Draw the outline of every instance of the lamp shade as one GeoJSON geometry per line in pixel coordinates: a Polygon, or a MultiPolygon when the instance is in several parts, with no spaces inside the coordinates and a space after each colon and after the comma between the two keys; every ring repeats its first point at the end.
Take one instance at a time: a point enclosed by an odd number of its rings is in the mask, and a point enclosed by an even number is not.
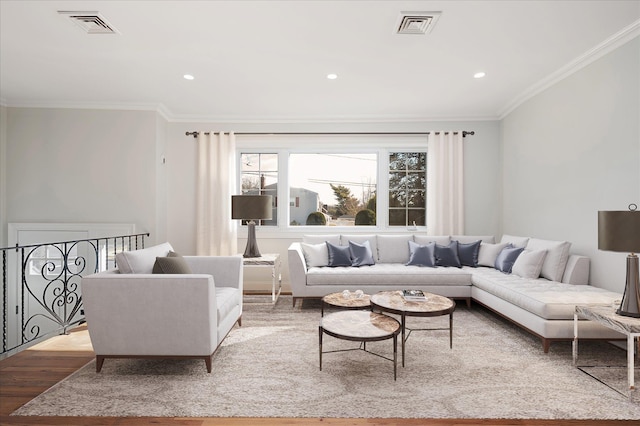
{"type": "Polygon", "coordinates": [[[261,219],[272,219],[272,197],[269,195],[232,195],[232,219],[256,220],[261,219]]]}
{"type": "Polygon", "coordinates": [[[633,211],[598,211],[598,248],[601,250],[621,252],[640,253],[640,211],[631,210],[633,211]]]}

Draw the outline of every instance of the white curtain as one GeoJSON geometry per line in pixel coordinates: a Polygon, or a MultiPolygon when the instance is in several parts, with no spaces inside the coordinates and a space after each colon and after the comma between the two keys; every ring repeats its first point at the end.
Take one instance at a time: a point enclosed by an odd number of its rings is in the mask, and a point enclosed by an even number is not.
{"type": "Polygon", "coordinates": [[[228,134],[211,132],[207,134],[200,132],[197,139],[198,149],[198,166],[197,173],[196,250],[197,255],[216,256],[232,255],[237,254],[237,222],[231,219],[231,197],[235,192],[236,161],[235,156],[235,137],[232,131],[228,134]]]}
{"type": "Polygon", "coordinates": [[[464,235],[464,202],[463,171],[463,131],[449,132],[430,132],[428,140],[427,167],[427,230],[429,235],[464,235]]]}

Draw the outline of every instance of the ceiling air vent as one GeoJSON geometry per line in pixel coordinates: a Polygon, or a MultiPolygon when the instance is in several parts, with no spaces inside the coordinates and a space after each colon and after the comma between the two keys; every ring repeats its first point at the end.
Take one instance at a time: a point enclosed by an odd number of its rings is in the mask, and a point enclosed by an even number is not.
{"type": "Polygon", "coordinates": [[[72,21],[83,29],[87,34],[114,34],[118,32],[112,25],[107,22],[105,18],[100,15],[100,13],[93,11],[58,11],[59,14],[68,16],[72,21]]]}
{"type": "Polygon", "coordinates": [[[426,34],[430,32],[440,16],[441,12],[401,12],[396,29],[397,34],[426,34]]]}

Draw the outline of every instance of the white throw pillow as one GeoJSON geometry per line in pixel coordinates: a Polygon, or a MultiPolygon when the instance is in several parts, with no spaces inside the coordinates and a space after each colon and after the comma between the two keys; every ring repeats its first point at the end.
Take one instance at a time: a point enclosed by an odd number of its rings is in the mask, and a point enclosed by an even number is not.
{"type": "Polygon", "coordinates": [[[518,257],[515,262],[512,269],[512,273],[521,277],[534,279],[539,277],[547,254],[547,250],[537,250],[533,251],[525,249],[518,257]]]}
{"type": "Polygon", "coordinates": [[[498,255],[509,243],[505,243],[493,244],[489,243],[481,242],[478,255],[478,266],[486,266],[494,268],[496,259],[498,255]]]}
{"type": "Polygon", "coordinates": [[[115,258],[117,267],[120,273],[129,274],[151,274],[157,257],[166,257],[170,251],[174,251],[171,245],[167,242],[158,245],[143,249],[118,253],[115,258]]]}
{"type": "Polygon", "coordinates": [[[547,255],[542,267],[541,276],[553,281],[561,282],[568,260],[571,243],[564,241],[558,241],[544,240],[532,238],[528,242],[526,246],[527,250],[547,250],[547,255]]]}
{"type": "Polygon", "coordinates": [[[329,261],[328,256],[328,249],[326,243],[314,244],[301,243],[301,245],[307,266],[308,267],[320,267],[327,266],[329,261]]]}
{"type": "Polygon", "coordinates": [[[509,243],[511,244],[515,247],[524,248],[526,247],[529,240],[529,238],[527,237],[514,236],[506,234],[504,234],[501,239],[501,243],[509,243]]]}
{"type": "Polygon", "coordinates": [[[410,254],[408,241],[413,241],[413,235],[377,235],[377,244],[380,263],[400,263],[404,264],[408,263],[410,254]]]}

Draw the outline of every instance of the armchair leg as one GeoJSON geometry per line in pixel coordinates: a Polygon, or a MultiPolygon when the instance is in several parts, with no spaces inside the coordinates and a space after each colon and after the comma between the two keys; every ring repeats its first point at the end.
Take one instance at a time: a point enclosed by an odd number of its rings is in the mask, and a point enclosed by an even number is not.
{"type": "Polygon", "coordinates": [[[96,355],[96,372],[98,373],[101,371],[105,358],[104,356],[96,355]]]}
{"type": "Polygon", "coordinates": [[[207,372],[210,373],[211,373],[212,369],[212,362],[213,354],[210,356],[208,356],[204,358],[206,364],[207,372]]]}
{"type": "Polygon", "coordinates": [[[242,324],[242,316],[240,316],[237,321],[239,327],[240,326],[241,328],[242,324]]]}

